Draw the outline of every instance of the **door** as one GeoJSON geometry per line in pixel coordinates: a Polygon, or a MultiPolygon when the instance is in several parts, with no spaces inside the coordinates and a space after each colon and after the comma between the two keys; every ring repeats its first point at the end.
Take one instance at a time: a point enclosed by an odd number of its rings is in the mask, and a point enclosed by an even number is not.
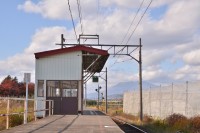
{"type": "Polygon", "coordinates": [[[78,88],[78,81],[62,81],[61,84],[62,91],[61,106],[61,113],[64,114],[78,114],[78,96],[77,92],[78,88]]]}
{"type": "MultiPolygon", "coordinates": [[[[78,81],[47,81],[47,99],[52,100],[54,100],[54,114],[59,114],[63,115],[68,114],[78,114],[78,96],[77,92],[78,88],[78,81]]],[[[48,105],[49,104],[45,105],[48,106],[48,105]]],[[[48,110],[47,113],[48,115],[48,110]]]]}

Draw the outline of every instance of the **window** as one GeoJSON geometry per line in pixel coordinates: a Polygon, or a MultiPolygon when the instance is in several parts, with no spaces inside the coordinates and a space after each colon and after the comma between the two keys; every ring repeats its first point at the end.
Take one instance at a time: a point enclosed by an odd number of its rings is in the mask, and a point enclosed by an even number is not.
{"type": "Polygon", "coordinates": [[[78,82],[76,81],[61,81],[62,89],[62,96],[65,97],[77,97],[78,82]]]}
{"type": "Polygon", "coordinates": [[[38,80],[37,91],[37,96],[39,97],[43,97],[44,95],[44,80],[38,80]]]}
{"type": "Polygon", "coordinates": [[[66,97],[77,97],[77,89],[63,89],[63,93],[62,91],[63,95],[61,96],[66,97]]]}
{"type": "Polygon", "coordinates": [[[59,85],[59,81],[47,81],[47,96],[50,97],[60,97],[61,95],[60,86],[59,85]]]}
{"type": "Polygon", "coordinates": [[[67,81],[47,81],[47,97],[62,97],[60,96],[65,97],[77,97],[78,83],[78,81],[69,81],[65,80],[67,81]]]}

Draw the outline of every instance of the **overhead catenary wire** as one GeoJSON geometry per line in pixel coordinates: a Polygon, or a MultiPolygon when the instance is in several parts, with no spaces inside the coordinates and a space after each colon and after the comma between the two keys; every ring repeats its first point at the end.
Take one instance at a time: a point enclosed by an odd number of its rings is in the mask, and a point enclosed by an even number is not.
{"type": "Polygon", "coordinates": [[[98,20],[99,22],[99,8],[100,4],[99,6],[99,0],[95,0],[97,1],[97,13],[96,26],[96,35],[97,33],[97,29],[99,25],[98,20]]]}
{"type": "Polygon", "coordinates": [[[123,43],[131,28],[138,14],[141,9],[142,6],[144,2],[144,0],[140,3],[140,5],[138,9],[131,22],[130,26],[129,26],[127,31],[122,40],[120,44],[122,44],[123,43]]]}
{"type": "MultiPolygon", "coordinates": [[[[137,11],[132,20],[130,26],[129,26],[127,31],[122,40],[120,44],[122,44],[125,40],[128,34],[129,33],[132,26],[133,25],[136,18],[138,14],[141,9],[144,2],[144,0],[140,3],[139,9],[138,7],[137,11]]],[[[118,62],[119,54],[117,58],[115,61],[112,66],[115,64],[116,64],[117,60],[118,62]]],[[[124,48],[119,51],[121,52],[125,49],[124,48]]],[[[135,51],[135,50],[134,49],[134,51],[135,51]]]]}
{"type": "MultiPolygon", "coordinates": [[[[130,40],[132,36],[136,30],[142,19],[146,13],[151,4],[153,0],[150,1],[150,2],[143,13],[141,17],[136,26],[129,37],[125,45],[127,45],[130,40]]],[[[138,14],[141,9],[142,6],[144,2],[144,0],[141,2],[143,3],[141,3],[139,8],[138,9],[136,14],[138,14]]],[[[119,56],[118,56],[114,63],[113,62],[112,67],[115,65],[118,60],[119,56]]],[[[133,22],[135,21],[132,21],[130,26],[128,27],[131,27],[133,22]]],[[[125,36],[123,40],[122,39],[122,43],[126,37],[126,33],[125,36]]],[[[123,50],[122,48],[120,52],[121,52],[125,49],[123,47],[123,50]]],[[[129,30],[128,28],[127,35],[129,31],[129,30]]],[[[133,50],[132,52],[136,50],[137,49],[133,50]]],[[[135,20],[134,18],[133,20],[135,20]]]]}
{"type": "Polygon", "coordinates": [[[77,4],[79,17],[81,28],[81,34],[83,34],[84,33],[82,20],[82,16],[81,7],[80,0],[77,0],[77,4]]]}
{"type": "Polygon", "coordinates": [[[76,32],[75,25],[72,13],[70,4],[69,0],[68,1],[68,5],[71,18],[72,22],[75,35],[77,41],[78,43],[78,37],[76,32]]]}
{"type": "Polygon", "coordinates": [[[151,4],[153,0],[151,0],[144,12],[141,17],[136,26],[129,37],[126,43],[126,46],[130,40],[132,36],[136,30],[141,21],[146,13],[151,4]]]}

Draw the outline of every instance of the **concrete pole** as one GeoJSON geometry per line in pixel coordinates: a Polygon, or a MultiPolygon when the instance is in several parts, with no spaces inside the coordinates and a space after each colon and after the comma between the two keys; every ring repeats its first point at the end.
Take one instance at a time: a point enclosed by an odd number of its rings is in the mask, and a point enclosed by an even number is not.
{"type": "Polygon", "coordinates": [[[140,94],[140,121],[143,121],[143,104],[142,89],[142,56],[141,47],[142,47],[141,43],[141,39],[140,37],[139,43],[140,47],[139,48],[139,80],[140,94]]]}

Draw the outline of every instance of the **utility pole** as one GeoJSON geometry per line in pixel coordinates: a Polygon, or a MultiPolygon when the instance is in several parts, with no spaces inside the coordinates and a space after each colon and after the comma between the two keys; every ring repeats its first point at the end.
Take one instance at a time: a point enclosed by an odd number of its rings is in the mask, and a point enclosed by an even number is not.
{"type": "Polygon", "coordinates": [[[140,44],[139,49],[139,80],[140,94],[140,121],[143,121],[143,105],[142,90],[142,57],[141,46],[142,48],[141,41],[141,37],[139,40],[139,46],[140,44]]]}
{"type": "Polygon", "coordinates": [[[105,99],[106,104],[105,105],[106,109],[105,110],[106,115],[107,113],[108,105],[107,92],[107,66],[106,68],[106,86],[105,99]]]}

